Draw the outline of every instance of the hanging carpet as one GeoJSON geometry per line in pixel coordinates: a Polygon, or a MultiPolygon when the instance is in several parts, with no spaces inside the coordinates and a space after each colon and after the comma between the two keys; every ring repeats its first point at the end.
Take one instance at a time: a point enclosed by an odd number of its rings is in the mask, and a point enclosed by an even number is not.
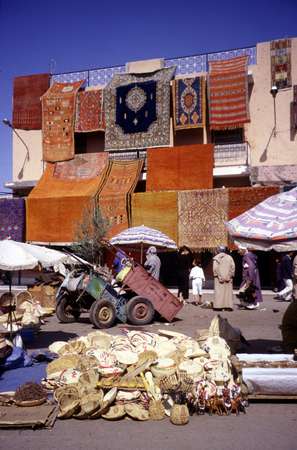
{"type": "Polygon", "coordinates": [[[92,206],[97,193],[101,190],[105,182],[108,164],[107,153],[88,154],[76,155],[73,161],[54,164],[48,164],[44,173],[37,185],[31,192],[27,199],[27,240],[38,242],[72,242],[75,238],[78,224],[82,219],[86,206],[92,206]],[[76,170],[72,169],[75,165],[76,170]],[[66,168],[69,164],[69,170],[66,168]]]}
{"type": "Polygon", "coordinates": [[[220,245],[227,245],[228,241],[227,232],[225,226],[225,222],[228,218],[228,190],[223,188],[222,189],[187,191],[182,191],[178,192],[178,245],[181,246],[185,245],[192,249],[199,250],[211,250],[216,248],[220,245]]]}
{"type": "Polygon", "coordinates": [[[213,188],[213,168],[214,146],[211,144],[198,144],[196,145],[188,145],[176,147],[153,149],[147,149],[147,176],[146,187],[147,191],[181,190],[202,189],[213,188]]]}
{"type": "Polygon", "coordinates": [[[26,216],[25,207],[25,200],[21,198],[0,198],[0,240],[8,239],[12,239],[15,241],[23,242],[25,235],[25,220],[26,216]]]}
{"type": "Polygon", "coordinates": [[[115,160],[109,162],[109,166],[107,178],[103,188],[99,195],[99,204],[102,216],[109,221],[108,238],[128,228],[130,216],[129,203],[130,194],[134,192],[136,186],[143,166],[143,160],[137,159],[139,160],[127,160],[123,161],[115,160]]]}
{"type": "Polygon", "coordinates": [[[293,136],[297,131],[297,85],[294,85],[293,88],[293,100],[291,103],[291,131],[293,132],[293,136]]]}
{"type": "Polygon", "coordinates": [[[292,85],[291,70],[291,39],[283,39],[270,42],[271,68],[271,86],[277,86],[278,89],[282,89],[290,87],[292,85]]]}
{"type": "Polygon", "coordinates": [[[41,98],[46,91],[48,90],[50,81],[50,74],[38,74],[36,75],[22,76],[14,78],[13,91],[13,107],[12,124],[14,128],[28,130],[37,130],[42,128],[42,115],[41,98]]]}
{"type": "Polygon", "coordinates": [[[92,132],[105,129],[105,120],[103,108],[103,89],[92,89],[78,92],[77,97],[76,111],[75,126],[75,132],[92,132]]]}
{"type": "Polygon", "coordinates": [[[84,81],[69,83],[54,83],[42,97],[42,112],[43,156],[43,160],[49,162],[53,162],[69,160],[74,158],[75,151],[74,142],[74,125],[76,98],[79,88],[83,85],[84,81]]]}
{"type": "Polygon", "coordinates": [[[173,101],[174,105],[173,110],[173,122],[175,130],[183,129],[205,127],[205,77],[195,77],[193,78],[178,79],[173,81],[173,101]]]}
{"type": "Polygon", "coordinates": [[[115,74],[112,80],[104,90],[104,105],[106,122],[105,143],[105,151],[115,150],[136,149],[151,147],[170,146],[170,83],[175,71],[175,67],[162,69],[148,74],[115,74]]]}
{"type": "Polygon", "coordinates": [[[177,242],[177,223],[178,219],[177,210],[177,192],[171,191],[166,192],[154,192],[136,193],[131,196],[132,224],[132,227],[144,225],[159,230],[171,238],[175,242],[177,242]]]}
{"type": "Polygon", "coordinates": [[[208,90],[209,113],[210,127],[213,130],[217,130],[237,128],[243,127],[244,123],[250,122],[248,98],[248,56],[243,56],[221,61],[209,61],[208,90]]]}
{"type": "Polygon", "coordinates": [[[257,166],[251,167],[251,171],[250,178],[253,183],[258,183],[264,185],[279,185],[288,184],[296,182],[297,178],[297,165],[286,165],[264,166],[257,166]]]}

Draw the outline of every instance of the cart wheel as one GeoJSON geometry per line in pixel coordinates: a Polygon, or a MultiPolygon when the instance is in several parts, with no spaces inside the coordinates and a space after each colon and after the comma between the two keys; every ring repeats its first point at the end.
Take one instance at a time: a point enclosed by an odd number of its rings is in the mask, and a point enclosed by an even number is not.
{"type": "Polygon", "coordinates": [[[57,305],[56,308],[56,315],[59,321],[63,323],[71,323],[78,319],[80,315],[80,309],[76,307],[75,306],[69,295],[65,294],[61,299],[57,305]]]}
{"type": "Polygon", "coordinates": [[[155,311],[151,302],[145,298],[140,296],[136,296],[127,302],[127,316],[130,323],[136,325],[145,325],[151,323],[153,319],[155,311]]]}
{"type": "Polygon", "coordinates": [[[90,319],[93,324],[96,328],[109,328],[113,326],[116,320],[116,310],[114,305],[108,300],[104,300],[98,299],[100,300],[95,301],[92,306],[90,310],[90,319]]]}

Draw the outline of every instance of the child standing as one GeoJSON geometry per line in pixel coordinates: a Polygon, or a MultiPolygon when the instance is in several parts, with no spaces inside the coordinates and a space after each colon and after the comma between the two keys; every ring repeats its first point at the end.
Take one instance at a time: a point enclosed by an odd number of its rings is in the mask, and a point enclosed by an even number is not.
{"type": "Polygon", "coordinates": [[[191,269],[189,277],[192,282],[192,290],[194,298],[194,302],[193,303],[197,305],[201,305],[202,303],[202,287],[205,280],[204,272],[201,266],[201,263],[196,259],[194,259],[193,264],[193,268],[191,269]]]}

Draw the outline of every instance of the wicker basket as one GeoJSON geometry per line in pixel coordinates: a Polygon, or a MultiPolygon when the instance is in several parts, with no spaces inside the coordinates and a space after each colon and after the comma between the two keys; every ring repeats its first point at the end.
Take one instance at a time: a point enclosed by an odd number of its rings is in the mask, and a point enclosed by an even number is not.
{"type": "Polygon", "coordinates": [[[165,416],[165,409],[163,404],[161,400],[151,400],[149,404],[149,415],[151,420],[163,420],[165,416]]]}
{"type": "Polygon", "coordinates": [[[173,424],[178,425],[184,425],[188,423],[189,419],[189,411],[187,405],[183,404],[174,404],[171,410],[170,416],[170,420],[173,424]]]}

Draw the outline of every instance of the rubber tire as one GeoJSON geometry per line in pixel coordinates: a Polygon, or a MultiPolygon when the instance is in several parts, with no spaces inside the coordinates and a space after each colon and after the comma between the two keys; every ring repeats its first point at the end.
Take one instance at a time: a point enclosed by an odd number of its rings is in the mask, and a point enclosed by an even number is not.
{"type": "Polygon", "coordinates": [[[79,310],[75,310],[74,309],[72,313],[67,313],[66,311],[67,305],[68,307],[70,303],[69,300],[70,300],[68,295],[66,293],[61,299],[57,305],[56,308],[56,315],[58,319],[61,323],[72,323],[76,321],[79,317],[80,316],[80,312],[79,310]]]}
{"type": "Polygon", "coordinates": [[[103,299],[99,299],[94,302],[91,307],[90,312],[90,320],[95,327],[100,329],[105,328],[109,328],[113,326],[116,321],[116,310],[114,305],[108,300],[103,299]],[[99,317],[101,311],[101,314],[108,313],[109,315],[106,320],[101,320],[103,319],[99,317]]]}
{"type": "Polygon", "coordinates": [[[151,323],[154,317],[155,311],[153,306],[151,302],[147,299],[140,296],[136,296],[129,300],[126,307],[127,309],[127,317],[129,322],[134,325],[145,325],[151,323]],[[143,307],[139,307],[138,305],[145,305],[145,310],[143,310],[143,307]]]}

